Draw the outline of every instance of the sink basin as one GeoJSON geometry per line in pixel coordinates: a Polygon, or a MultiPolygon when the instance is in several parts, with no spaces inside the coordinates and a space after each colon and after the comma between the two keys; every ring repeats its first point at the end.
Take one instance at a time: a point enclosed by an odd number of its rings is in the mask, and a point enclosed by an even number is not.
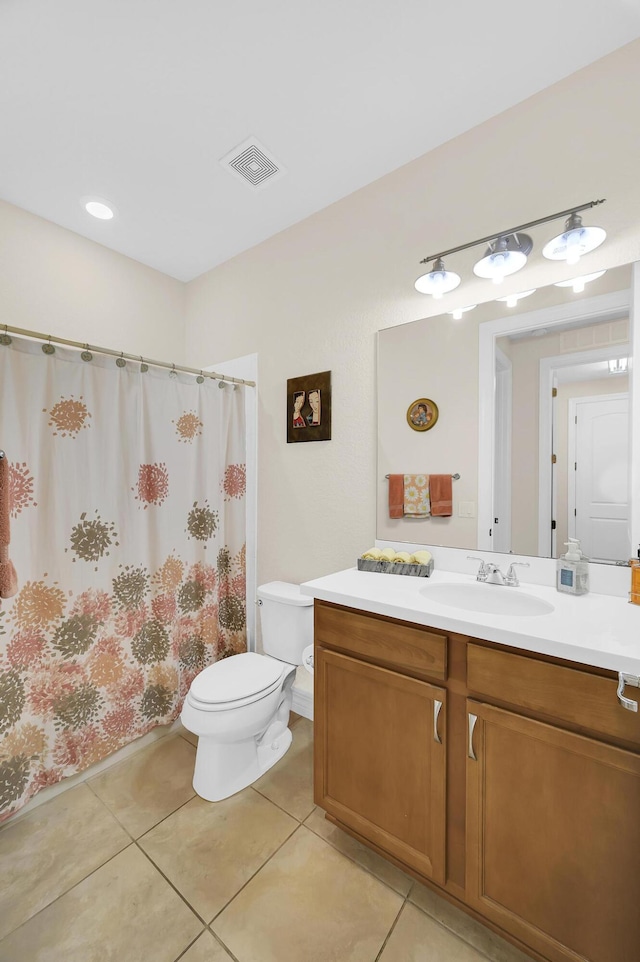
{"type": "Polygon", "coordinates": [[[511,587],[497,585],[446,583],[433,583],[420,589],[420,593],[430,601],[462,610],[509,616],[537,616],[547,614],[555,610],[553,605],[537,597],[511,587]]]}

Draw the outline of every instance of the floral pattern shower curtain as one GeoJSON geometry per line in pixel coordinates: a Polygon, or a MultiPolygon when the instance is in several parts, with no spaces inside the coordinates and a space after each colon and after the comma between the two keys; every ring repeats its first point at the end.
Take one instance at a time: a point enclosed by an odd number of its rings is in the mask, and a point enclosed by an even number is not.
{"type": "Polygon", "coordinates": [[[18,573],[19,591],[11,600],[0,602],[0,820],[12,814],[40,789],[88,767],[159,724],[173,722],[194,676],[215,660],[246,649],[244,390],[122,360],[75,352],[14,338],[11,346],[0,346],[0,443],[10,463],[11,557],[18,573]]]}

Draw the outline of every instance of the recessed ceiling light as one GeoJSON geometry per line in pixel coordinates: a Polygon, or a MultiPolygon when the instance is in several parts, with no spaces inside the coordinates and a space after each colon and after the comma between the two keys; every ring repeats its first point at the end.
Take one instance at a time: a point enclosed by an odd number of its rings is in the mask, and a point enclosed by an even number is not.
{"type": "Polygon", "coordinates": [[[114,210],[102,201],[91,200],[84,203],[86,211],[93,216],[102,220],[111,220],[114,216],[114,210]]]}

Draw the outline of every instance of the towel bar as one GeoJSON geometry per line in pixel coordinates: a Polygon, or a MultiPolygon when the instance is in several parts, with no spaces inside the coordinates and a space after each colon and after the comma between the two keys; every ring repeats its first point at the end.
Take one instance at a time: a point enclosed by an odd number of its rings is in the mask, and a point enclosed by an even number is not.
{"type": "MultiPolygon", "coordinates": [[[[460,473],[456,473],[451,475],[452,479],[455,480],[459,480],[460,478],[460,473]]],[[[389,474],[386,474],[384,478],[388,480],[390,476],[389,474]]]]}

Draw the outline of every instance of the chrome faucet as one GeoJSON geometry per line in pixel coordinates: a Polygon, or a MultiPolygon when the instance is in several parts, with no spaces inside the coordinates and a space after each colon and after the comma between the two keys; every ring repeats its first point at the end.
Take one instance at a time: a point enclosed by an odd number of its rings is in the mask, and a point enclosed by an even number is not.
{"type": "Polygon", "coordinates": [[[496,564],[473,556],[467,556],[467,560],[480,561],[480,566],[476,576],[476,580],[483,583],[517,587],[520,583],[517,574],[514,569],[517,566],[530,567],[529,563],[523,562],[514,562],[510,564],[505,575],[496,564]]]}

